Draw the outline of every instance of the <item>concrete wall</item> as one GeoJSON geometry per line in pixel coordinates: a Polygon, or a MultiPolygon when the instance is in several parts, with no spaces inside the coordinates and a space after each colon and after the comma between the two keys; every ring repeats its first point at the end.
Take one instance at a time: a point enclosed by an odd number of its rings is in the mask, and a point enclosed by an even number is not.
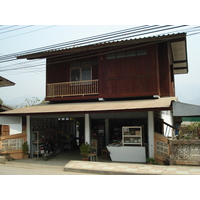
{"type": "Polygon", "coordinates": [[[9,125],[10,127],[10,135],[12,135],[22,133],[22,118],[17,116],[0,116],[0,124],[3,125],[9,125]]]}

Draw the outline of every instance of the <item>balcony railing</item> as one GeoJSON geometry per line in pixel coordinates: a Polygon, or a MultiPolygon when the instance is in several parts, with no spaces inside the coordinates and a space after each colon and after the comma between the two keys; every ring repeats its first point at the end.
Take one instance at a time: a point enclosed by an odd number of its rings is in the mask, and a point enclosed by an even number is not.
{"type": "Polygon", "coordinates": [[[98,88],[98,80],[88,80],[84,81],[68,82],[67,82],[47,84],[47,97],[50,98],[58,97],[75,96],[81,96],[90,95],[94,95],[98,94],[99,89],[98,88]]]}

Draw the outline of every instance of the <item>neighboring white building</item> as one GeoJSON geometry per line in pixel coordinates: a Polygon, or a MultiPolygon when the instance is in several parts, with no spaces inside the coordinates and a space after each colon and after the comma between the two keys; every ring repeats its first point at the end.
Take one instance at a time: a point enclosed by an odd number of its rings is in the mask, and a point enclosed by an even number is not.
{"type": "Polygon", "coordinates": [[[19,116],[0,116],[0,125],[9,125],[10,127],[10,135],[22,133],[22,118],[19,116]]]}

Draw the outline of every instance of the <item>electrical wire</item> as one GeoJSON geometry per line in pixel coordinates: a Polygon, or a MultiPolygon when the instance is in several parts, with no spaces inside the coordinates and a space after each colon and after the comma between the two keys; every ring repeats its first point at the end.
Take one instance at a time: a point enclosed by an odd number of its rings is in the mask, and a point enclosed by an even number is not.
{"type": "Polygon", "coordinates": [[[3,38],[0,39],[1,40],[2,40],[14,37],[26,34],[38,31],[43,30],[49,28],[51,28],[57,25],[51,25],[53,26],[46,27],[39,29],[27,32],[15,35],[3,38]]]}
{"type": "MultiPolygon", "coordinates": [[[[73,46],[83,42],[90,42],[94,40],[96,41],[98,38],[101,42],[105,37],[107,40],[108,36],[112,36],[116,37],[117,35],[121,36],[123,32],[127,34],[134,33],[133,31],[145,31],[145,29],[150,30],[148,29],[155,28],[162,28],[167,26],[165,25],[165,26],[160,27],[157,25],[150,26],[146,25],[147,26],[142,26],[134,28],[122,30],[123,31],[118,31],[105,34],[89,37],[81,39],[71,41],[63,43],[55,44],[57,45],[52,45],[45,47],[34,49],[29,51],[25,51],[26,54],[28,52],[32,53],[38,51],[45,51],[51,49],[62,48],[63,46],[65,47],[71,45],[73,46]]],[[[20,54],[23,54],[25,52],[20,52],[20,54]]],[[[168,26],[170,26],[171,25],[167,25],[168,26]]]]}
{"type": "Polygon", "coordinates": [[[4,27],[0,29],[0,31],[7,29],[9,29],[17,26],[18,25],[14,25],[12,26],[4,27]]]}
{"type": "Polygon", "coordinates": [[[187,25],[177,26],[179,27],[170,25],[159,26],[157,25],[150,26],[146,25],[147,26],[141,26],[129,29],[126,29],[121,31],[113,32],[106,34],[89,37],[77,40],[69,41],[71,42],[62,43],[54,45],[46,46],[48,47],[39,48],[27,51],[20,52],[13,54],[9,54],[5,56],[0,56],[0,63],[5,62],[11,61],[15,59],[18,55],[31,54],[38,52],[51,50],[52,49],[58,49],[67,48],[84,45],[93,44],[100,42],[109,42],[115,40],[123,39],[132,37],[141,36],[145,34],[147,34],[155,32],[168,30],[174,28],[179,28],[187,25]],[[121,36],[123,35],[124,37],[122,38],[121,36]],[[148,31],[151,30],[151,32],[148,31]]]}
{"type": "MultiPolygon", "coordinates": [[[[200,26],[192,27],[191,27],[187,25],[174,26],[170,25],[161,26],[155,25],[151,26],[145,25],[146,26],[141,26],[123,30],[109,33],[90,37],[72,41],[58,44],[36,49],[29,51],[25,51],[23,52],[28,53],[33,52],[31,53],[37,52],[38,49],[42,50],[42,49],[47,51],[48,49],[53,47],[56,48],[63,48],[67,46],[65,45],[74,45],[75,43],[81,45],[87,44],[89,42],[97,42],[99,39],[102,43],[101,39],[105,39],[107,41],[113,41],[113,39],[121,40],[126,38],[129,37],[130,39],[130,33],[132,37],[134,37],[139,36],[147,34],[148,35],[154,33],[162,32],[164,31],[166,35],[166,31],[174,32],[175,29],[179,29],[177,30],[178,32],[180,28],[189,27],[188,29],[184,29],[183,31],[187,31],[189,33],[188,36],[194,35],[195,34],[199,34],[200,32],[199,30],[200,26]]],[[[8,69],[5,65],[3,68],[2,66],[0,71],[14,71],[22,69],[24,70],[33,69],[34,66],[35,68],[41,66],[42,63],[37,63],[30,66],[30,61],[27,61],[28,64],[22,67],[15,67],[12,64],[12,68],[8,69]]],[[[15,54],[6,55],[4,56],[0,56],[0,62],[6,62],[16,60],[16,55],[19,53],[15,53],[15,54]],[[15,57],[13,60],[13,56],[15,57]]],[[[19,64],[21,63],[14,64],[16,65],[21,65],[19,64]]],[[[22,64],[26,64],[26,62],[23,62],[22,64]]]]}
{"type": "MultiPolygon", "coordinates": [[[[11,69],[6,69],[9,70],[13,70],[11,69]]],[[[16,67],[15,70],[17,69],[16,67]]],[[[5,70],[0,70],[3,71],[5,70]]],[[[37,66],[36,64],[35,66],[37,66]]]]}
{"type": "MultiPolygon", "coordinates": [[[[122,31],[112,32],[107,34],[97,35],[99,36],[94,36],[77,40],[74,40],[69,42],[61,43],[55,45],[51,45],[46,47],[39,48],[27,51],[24,51],[13,54],[9,54],[5,56],[1,56],[0,59],[1,60],[2,60],[7,57],[10,62],[10,57],[12,58],[17,56],[18,55],[26,54],[29,53],[33,53],[42,51],[46,51],[52,49],[56,49],[63,48],[63,46],[66,47],[67,45],[71,45],[74,46],[76,42],[77,43],[81,41],[84,42],[82,41],[93,40],[95,38],[102,39],[102,37],[106,37],[111,35],[114,34],[120,34],[126,31],[128,31],[128,29],[126,29],[122,31]]],[[[145,27],[149,27],[147,26],[142,26],[141,28],[145,27]]],[[[139,29],[137,26],[136,30],[139,29]]]]}
{"type": "Polygon", "coordinates": [[[2,32],[0,32],[0,34],[2,34],[14,31],[19,30],[26,28],[32,27],[34,25],[29,25],[27,26],[19,27],[15,29],[2,32]]]}

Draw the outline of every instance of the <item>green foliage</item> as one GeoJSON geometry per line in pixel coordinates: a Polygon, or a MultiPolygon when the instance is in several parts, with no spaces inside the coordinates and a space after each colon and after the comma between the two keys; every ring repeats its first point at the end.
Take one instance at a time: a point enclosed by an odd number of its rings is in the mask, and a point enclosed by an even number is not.
{"type": "Polygon", "coordinates": [[[146,163],[149,164],[158,164],[156,160],[153,158],[146,158],[146,163]]]}
{"type": "Polygon", "coordinates": [[[86,142],[87,143],[82,143],[82,145],[80,147],[80,154],[84,157],[82,158],[87,158],[89,153],[90,153],[90,145],[86,142]]]}
{"type": "Polygon", "coordinates": [[[22,145],[22,150],[24,155],[27,155],[29,152],[29,147],[27,143],[28,142],[24,142],[22,145]]]}
{"type": "Polygon", "coordinates": [[[25,101],[24,105],[26,105],[24,107],[32,106],[35,105],[41,101],[36,97],[32,97],[32,99],[27,99],[26,97],[25,101]]]}
{"type": "Polygon", "coordinates": [[[200,124],[199,122],[195,122],[189,125],[181,125],[179,128],[179,130],[178,139],[187,140],[191,140],[200,139],[200,124]]]}
{"type": "MultiPolygon", "coordinates": [[[[41,101],[36,97],[32,97],[32,99],[28,99],[27,97],[24,101],[25,102],[18,105],[7,105],[3,103],[2,103],[3,105],[13,109],[21,108],[31,106],[36,105],[41,101]]],[[[1,101],[4,102],[0,99],[0,103],[1,105],[1,101]]],[[[43,101],[42,104],[44,101],[43,99],[43,101]]]]}
{"type": "Polygon", "coordinates": [[[3,101],[0,97],[0,105],[4,104],[3,103],[3,101]]]}

